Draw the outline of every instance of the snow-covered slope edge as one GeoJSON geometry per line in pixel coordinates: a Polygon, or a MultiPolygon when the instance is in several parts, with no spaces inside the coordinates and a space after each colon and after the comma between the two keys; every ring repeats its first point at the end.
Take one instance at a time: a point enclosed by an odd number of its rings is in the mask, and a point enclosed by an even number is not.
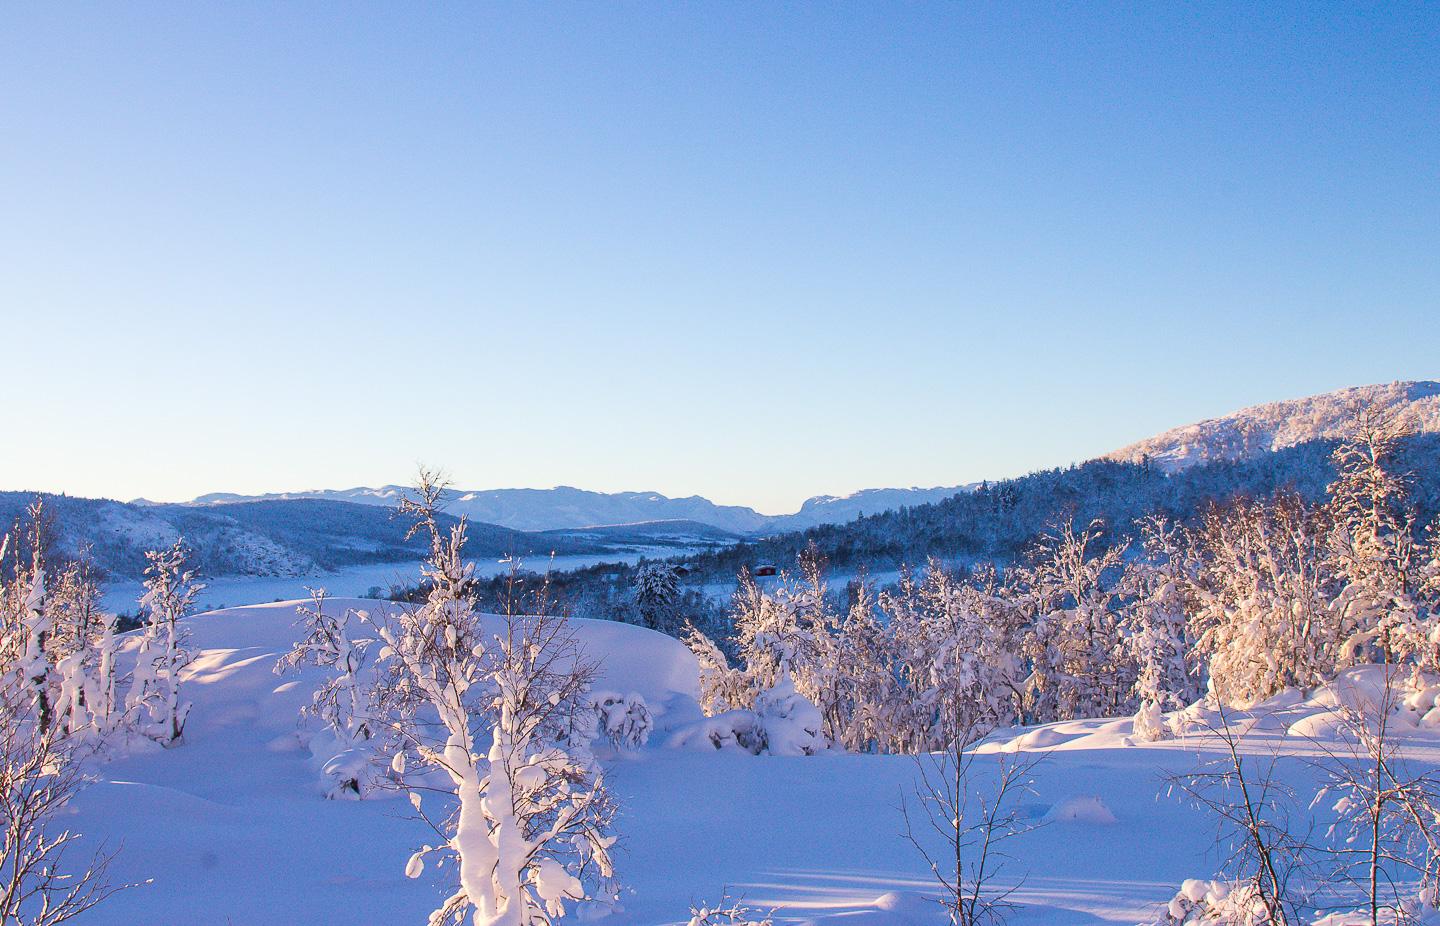
{"type": "Polygon", "coordinates": [[[1440,433],[1440,381],[1415,381],[1352,387],[1308,397],[1253,406],[1225,416],[1178,427],[1106,454],[1105,459],[1137,463],[1147,458],[1168,473],[1211,461],[1248,459],[1267,452],[1289,448],[1308,441],[1339,438],[1349,434],[1361,413],[1379,413],[1392,420],[1404,420],[1416,433],[1440,433]]]}

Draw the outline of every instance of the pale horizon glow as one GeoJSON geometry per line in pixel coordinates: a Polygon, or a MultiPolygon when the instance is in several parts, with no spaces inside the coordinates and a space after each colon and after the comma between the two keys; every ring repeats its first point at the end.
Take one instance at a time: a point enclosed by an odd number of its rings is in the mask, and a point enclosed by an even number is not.
{"type": "Polygon", "coordinates": [[[1440,377],[1440,9],[1416,3],[1376,8],[991,4],[736,7],[699,4],[412,6],[135,5],[10,4],[0,11],[0,331],[4,331],[5,413],[0,489],[175,502],[218,491],[251,494],[409,482],[419,462],[445,469],[459,489],[572,486],[598,491],[653,491],[788,514],[809,496],[883,487],[958,485],[1082,461],[1180,424],[1345,386],[1440,377]]]}

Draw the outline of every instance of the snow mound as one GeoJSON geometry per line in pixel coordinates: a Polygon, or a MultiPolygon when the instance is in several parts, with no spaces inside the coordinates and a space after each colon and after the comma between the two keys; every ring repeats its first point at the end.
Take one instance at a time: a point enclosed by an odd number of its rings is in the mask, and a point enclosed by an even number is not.
{"type": "MultiPolygon", "coordinates": [[[[1359,718],[1374,717],[1377,706],[1385,700],[1385,667],[1369,665],[1346,669],[1334,679],[1307,694],[1291,688],[1250,706],[1227,706],[1223,710],[1212,701],[1202,700],[1185,708],[1142,720],[1163,733],[1158,740],[1138,733],[1134,717],[1059,722],[1022,730],[1006,730],[987,739],[975,748],[979,753],[1110,749],[1120,747],[1164,748],[1195,746],[1225,727],[1254,740],[1271,740],[1276,748],[1305,749],[1339,743],[1353,737],[1352,728],[1359,718]]],[[[1426,677],[1416,680],[1407,675],[1393,679],[1391,734],[1433,745],[1440,740],[1440,679],[1426,677]]]]}
{"type": "Polygon", "coordinates": [[[1117,819],[1112,811],[1099,796],[1088,795],[1069,798],[1055,804],[1043,815],[1042,822],[1053,823],[1081,823],[1106,825],[1116,823],[1117,819]]]}
{"type": "Polygon", "coordinates": [[[799,926],[937,926],[948,921],[944,908],[937,900],[912,891],[889,891],[876,898],[869,906],[799,921],[799,926]]]}
{"type": "MultiPolygon", "coordinates": [[[[298,631],[298,607],[310,605],[309,601],[297,600],[213,611],[190,618],[191,648],[196,654],[185,682],[212,685],[223,681],[232,693],[237,686],[276,695],[288,694],[301,704],[311,695],[308,686],[290,684],[273,674],[274,659],[290,649],[298,631]]],[[[570,617],[569,624],[584,658],[596,661],[599,669],[594,688],[637,694],[649,705],[652,712],[676,698],[699,698],[698,663],[683,643],[656,631],[617,622],[570,617]]],[[[326,612],[341,613],[348,609],[362,610],[378,616],[397,606],[393,602],[356,598],[326,598],[326,612]]],[[[500,633],[505,618],[488,613],[482,616],[488,631],[500,633]]],[[[293,724],[293,715],[284,719],[293,724]]]]}

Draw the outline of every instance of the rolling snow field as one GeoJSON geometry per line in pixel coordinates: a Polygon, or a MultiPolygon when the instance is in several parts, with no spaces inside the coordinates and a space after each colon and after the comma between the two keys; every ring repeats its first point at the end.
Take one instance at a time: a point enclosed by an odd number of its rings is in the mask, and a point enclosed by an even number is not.
{"type": "MultiPolygon", "coordinates": [[[[297,715],[319,677],[314,669],[279,677],[273,666],[296,638],[296,601],[208,612],[188,619],[194,660],[182,674],[184,696],[195,703],[181,744],[165,750],[145,740],[93,766],[96,781],[74,800],[66,825],[84,835],[84,849],[98,845],[120,851],[110,873],[116,882],[147,882],[116,896],[84,918],[94,925],[422,924],[448,890],[440,876],[404,877],[409,853],[434,837],[403,799],[325,800],[310,756],[297,737],[297,715]]],[[[602,667],[596,686],[643,695],[657,719],[649,744],[630,756],[600,755],[620,804],[618,873],[629,889],[624,910],[597,921],[607,925],[687,923],[690,903],[718,899],[724,889],[761,912],[775,907],[777,921],[847,926],[909,926],[945,923],[927,867],[905,838],[900,805],[918,775],[914,758],[839,754],[791,758],[666,747],[667,731],[698,717],[696,660],[680,642],[636,626],[574,619],[575,638],[602,667]]],[[[1214,738],[1196,734],[1152,744],[1133,744],[1131,719],[1065,722],[992,736],[980,747],[976,767],[983,782],[1003,754],[1020,750],[1038,756],[1032,791],[1018,799],[1021,816],[1041,826],[1010,844],[1014,857],[1004,876],[1021,884],[1009,922],[1024,924],[1135,923],[1154,918],[1185,878],[1213,878],[1220,863],[1212,820],[1171,793],[1164,776],[1188,771],[1220,754],[1214,738]]],[[[1319,779],[1314,760],[1345,687],[1306,699],[1284,695],[1234,720],[1244,723],[1246,751],[1265,758],[1280,749],[1279,774],[1303,790],[1319,779]]],[[[1412,759],[1440,763],[1440,739],[1423,723],[1408,731],[1412,759]]],[[[386,602],[330,598],[326,607],[384,609],[386,602]]]]}

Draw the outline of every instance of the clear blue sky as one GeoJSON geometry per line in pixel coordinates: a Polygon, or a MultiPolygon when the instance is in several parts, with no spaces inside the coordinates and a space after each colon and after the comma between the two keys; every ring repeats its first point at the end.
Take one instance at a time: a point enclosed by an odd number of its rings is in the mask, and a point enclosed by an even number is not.
{"type": "Polygon", "coordinates": [[[1415,4],[511,4],[10,3],[0,6],[0,309],[5,415],[0,487],[177,500],[210,490],[257,491],[408,481],[418,460],[446,467],[463,488],[570,484],[602,490],[649,489],[784,512],[808,496],[873,486],[954,484],[1081,460],[1171,426],[1255,403],[1367,382],[1440,377],[1440,7],[1415,4]]]}

